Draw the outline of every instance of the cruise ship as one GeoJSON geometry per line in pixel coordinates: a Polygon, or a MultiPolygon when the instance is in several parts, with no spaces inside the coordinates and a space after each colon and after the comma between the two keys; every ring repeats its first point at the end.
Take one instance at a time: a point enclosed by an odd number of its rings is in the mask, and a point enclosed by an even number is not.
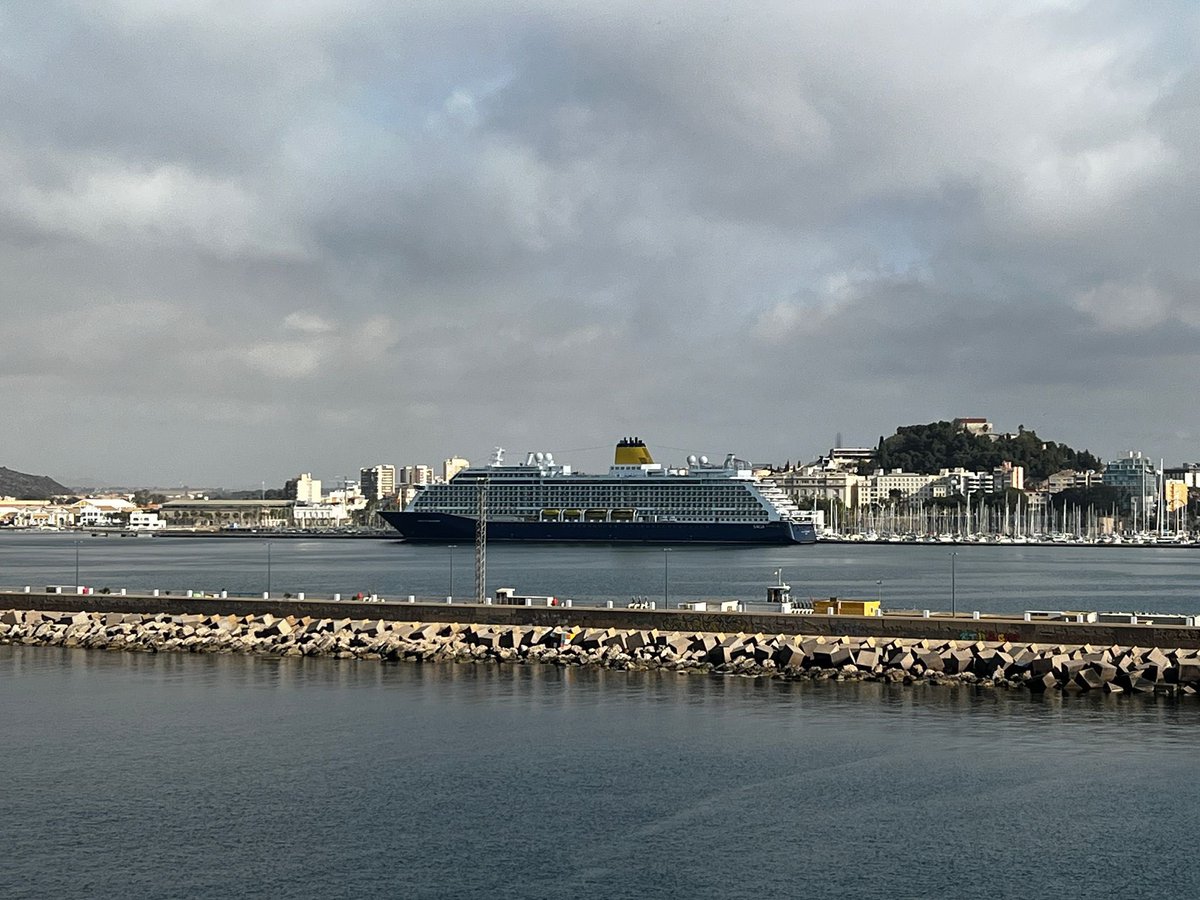
{"type": "Polygon", "coordinates": [[[463,469],[448,482],[424,487],[404,510],[383,511],[379,514],[408,541],[467,542],[473,541],[482,497],[489,541],[652,543],[777,544],[813,543],[818,539],[812,522],[773,481],[757,479],[748,464],[729,453],[721,464],[710,463],[706,457],[689,456],[685,467],[671,468],[654,462],[643,440],[625,437],[617,444],[614,462],[607,475],[574,474],[569,466],[557,465],[551,453],[530,452],[522,464],[506,465],[499,447],[488,466],[463,469]]]}

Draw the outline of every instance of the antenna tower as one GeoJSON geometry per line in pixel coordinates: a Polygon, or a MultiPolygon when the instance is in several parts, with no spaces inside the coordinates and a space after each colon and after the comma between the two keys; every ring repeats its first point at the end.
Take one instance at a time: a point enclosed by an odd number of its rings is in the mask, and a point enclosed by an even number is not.
{"type": "Polygon", "coordinates": [[[486,574],[486,549],[487,535],[486,502],[487,486],[486,482],[481,482],[479,487],[477,501],[477,516],[475,540],[475,583],[476,603],[483,605],[487,597],[486,574]]]}

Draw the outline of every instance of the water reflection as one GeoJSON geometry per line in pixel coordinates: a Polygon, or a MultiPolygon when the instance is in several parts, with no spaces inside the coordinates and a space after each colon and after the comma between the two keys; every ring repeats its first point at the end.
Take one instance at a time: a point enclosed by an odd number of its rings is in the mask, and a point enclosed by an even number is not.
{"type": "MultiPolygon", "coordinates": [[[[1007,612],[1043,608],[1153,609],[1191,613],[1200,612],[1194,585],[1200,572],[1200,555],[1193,550],[1161,548],[966,546],[957,549],[957,597],[960,608],[1007,612]]],[[[683,547],[674,549],[671,577],[672,594],[682,599],[730,597],[755,600],[778,567],[786,570],[797,596],[873,596],[877,579],[886,582],[889,606],[948,609],[950,597],[948,558],[944,547],[919,545],[819,545],[801,547],[683,547]]],[[[86,539],[81,546],[81,579],[92,585],[131,589],[263,591],[266,579],[265,543],[256,539],[156,538],[150,540],[86,539]]],[[[323,595],[379,592],[392,597],[445,595],[447,584],[444,548],[371,540],[282,540],[272,543],[274,590],[323,595]]],[[[510,584],[530,593],[626,602],[633,595],[658,596],[663,581],[660,548],[498,545],[489,549],[489,575],[492,584],[510,584]]],[[[74,577],[74,535],[1,533],[0,572],[6,585],[70,584],[74,577]]]]}

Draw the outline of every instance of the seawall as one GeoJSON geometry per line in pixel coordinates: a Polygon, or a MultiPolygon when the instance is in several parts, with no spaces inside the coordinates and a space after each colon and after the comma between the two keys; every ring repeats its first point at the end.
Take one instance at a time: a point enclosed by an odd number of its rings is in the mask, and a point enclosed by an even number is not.
{"type": "Polygon", "coordinates": [[[331,657],[348,660],[537,663],[565,666],[583,665],[626,670],[653,669],[800,680],[870,680],[897,683],[963,683],[984,688],[1024,689],[1037,694],[1049,690],[1194,696],[1200,691],[1200,651],[1194,649],[1030,644],[1007,641],[971,641],[675,630],[475,623],[282,616],[262,611],[256,615],[9,609],[0,611],[0,644],[141,652],[240,653],[286,657],[331,657]]]}
{"type": "Polygon", "coordinates": [[[709,612],[583,607],[510,606],[436,602],[367,602],[348,600],[230,597],[128,594],[91,594],[26,592],[0,590],[0,609],[140,613],[177,615],[256,616],[266,613],[277,617],[351,619],[415,622],[463,622],[491,625],[757,634],[870,637],[883,640],[901,638],[1099,646],[1162,647],[1200,650],[1200,627],[1181,625],[1031,621],[1009,617],[913,616],[786,615],[754,612],[709,612]]]}

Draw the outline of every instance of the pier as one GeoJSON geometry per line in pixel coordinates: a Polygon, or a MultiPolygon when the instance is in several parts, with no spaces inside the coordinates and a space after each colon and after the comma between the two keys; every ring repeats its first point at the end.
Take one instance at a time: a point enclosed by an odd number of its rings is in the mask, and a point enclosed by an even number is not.
{"type": "Polygon", "coordinates": [[[1200,625],[1151,622],[1076,621],[992,615],[976,612],[953,616],[942,612],[888,613],[881,615],[799,615],[757,611],[633,609],[587,606],[576,603],[550,606],[484,604],[443,598],[388,599],[312,597],[301,594],[292,597],[231,595],[226,592],[80,593],[79,587],[56,590],[0,589],[0,610],[219,616],[261,616],[417,622],[468,622],[480,625],[639,630],[774,635],[851,636],[886,640],[898,638],[922,640],[1063,645],[1162,647],[1200,650],[1200,625]]]}

